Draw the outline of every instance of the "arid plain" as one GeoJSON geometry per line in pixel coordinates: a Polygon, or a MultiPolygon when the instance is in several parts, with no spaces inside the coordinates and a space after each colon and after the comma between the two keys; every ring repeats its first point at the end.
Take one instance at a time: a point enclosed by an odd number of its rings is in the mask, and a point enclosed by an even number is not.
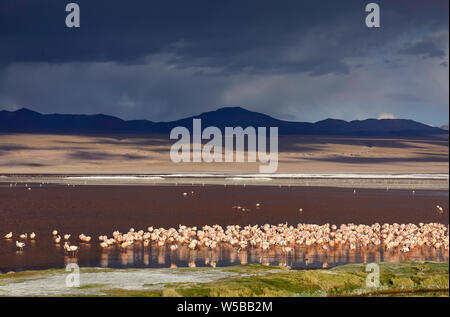
{"type": "MultiPolygon", "coordinates": [[[[173,163],[170,159],[169,151],[174,140],[170,140],[168,135],[66,135],[44,134],[0,134],[0,174],[131,174],[192,172],[257,173],[260,163],[173,163]]],[[[281,136],[279,140],[279,158],[278,173],[449,173],[449,148],[448,135],[437,138],[368,138],[309,136],[281,136]]]]}

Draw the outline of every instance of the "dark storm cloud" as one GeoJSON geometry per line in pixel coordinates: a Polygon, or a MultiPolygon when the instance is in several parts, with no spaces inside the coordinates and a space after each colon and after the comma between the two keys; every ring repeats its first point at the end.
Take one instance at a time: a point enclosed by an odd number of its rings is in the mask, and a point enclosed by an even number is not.
{"type": "Polygon", "coordinates": [[[429,57],[433,58],[434,57],[443,58],[447,55],[446,54],[445,50],[438,45],[438,44],[431,40],[426,40],[410,45],[400,51],[401,53],[413,55],[420,55],[425,57],[429,57]]]}
{"type": "Polygon", "coordinates": [[[178,0],[151,1],[73,0],[81,7],[81,29],[65,28],[65,6],[70,0],[6,0],[0,2],[0,109],[27,106],[42,112],[87,113],[101,112],[128,118],[147,118],[153,120],[170,120],[223,106],[239,105],[274,115],[305,120],[317,120],[327,117],[354,119],[394,111],[397,117],[425,118],[432,123],[448,114],[448,89],[440,87],[414,87],[413,74],[419,73],[423,76],[444,77],[448,62],[448,1],[424,1],[420,0],[376,1],[381,7],[381,29],[366,29],[364,6],[371,1],[351,0],[342,1],[256,0],[178,0]],[[419,98],[430,103],[413,109],[408,103],[422,93],[429,95],[419,98]],[[436,66],[424,63],[434,58],[439,60],[436,66]]]}
{"type": "MultiPolygon", "coordinates": [[[[7,63],[20,61],[51,62],[109,61],[129,63],[140,63],[145,56],[166,50],[185,51],[188,57],[203,57],[214,58],[232,55],[239,51],[252,47],[263,47],[270,43],[276,45],[286,40],[283,36],[290,26],[308,25],[309,21],[305,20],[302,12],[309,11],[307,6],[291,1],[281,4],[271,1],[157,1],[139,0],[126,3],[121,1],[83,0],[75,1],[80,5],[82,13],[82,27],[78,29],[68,29],[64,27],[66,1],[54,0],[29,1],[18,0],[1,2],[0,35],[2,39],[2,62],[7,63]],[[181,42],[189,43],[186,47],[175,45],[181,42]]],[[[325,12],[321,16],[330,15],[325,12]]]]}
{"type": "Polygon", "coordinates": [[[76,62],[115,62],[128,64],[143,63],[146,56],[163,52],[173,53],[175,57],[169,62],[179,67],[190,67],[196,65],[211,67],[223,67],[229,72],[236,72],[250,69],[270,72],[307,71],[322,73],[329,67],[330,72],[346,72],[338,56],[330,60],[323,54],[299,61],[285,61],[278,50],[289,45],[310,28],[333,19],[337,12],[342,12],[341,5],[331,2],[326,5],[314,5],[310,2],[290,1],[239,0],[223,1],[150,1],[146,0],[129,2],[102,0],[91,1],[78,0],[82,14],[80,29],[69,29],[64,27],[66,1],[56,0],[27,1],[20,0],[1,2],[0,37],[2,45],[0,56],[3,66],[15,62],[48,62],[53,63],[76,62]],[[324,63],[329,66],[312,66],[324,63]]]}
{"type": "MultiPolygon", "coordinates": [[[[122,63],[142,63],[147,55],[169,51],[177,56],[171,62],[180,67],[196,65],[222,67],[231,72],[253,69],[254,70],[287,72],[304,71],[318,75],[330,72],[347,73],[348,69],[342,59],[363,54],[373,45],[379,45],[413,25],[434,28],[446,23],[446,13],[436,6],[428,6],[422,1],[380,1],[380,6],[384,9],[382,22],[387,26],[385,31],[368,33],[363,23],[365,3],[359,0],[336,1],[260,0],[226,0],[159,1],[137,0],[129,2],[104,0],[78,0],[81,10],[81,29],[64,28],[66,0],[14,1],[2,1],[0,13],[0,36],[1,42],[0,59],[4,65],[16,62],[78,62],[111,61],[122,63]],[[300,43],[305,35],[315,28],[329,31],[329,37],[322,32],[317,50],[312,50],[310,55],[297,60],[290,60],[282,55],[282,49],[300,43]],[[335,27],[343,29],[339,35],[333,31],[335,27]]],[[[418,50],[425,49],[419,45],[418,50]]]]}

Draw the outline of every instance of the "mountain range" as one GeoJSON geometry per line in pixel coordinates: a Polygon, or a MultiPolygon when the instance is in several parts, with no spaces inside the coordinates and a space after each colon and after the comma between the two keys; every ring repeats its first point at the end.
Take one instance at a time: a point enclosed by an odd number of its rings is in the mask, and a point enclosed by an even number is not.
{"type": "Polygon", "coordinates": [[[37,133],[158,133],[168,133],[173,127],[182,126],[192,129],[192,119],[197,118],[202,119],[202,127],[215,126],[223,130],[227,126],[233,127],[240,126],[244,128],[249,126],[258,127],[278,127],[280,135],[292,134],[301,135],[336,135],[359,136],[422,136],[442,134],[448,134],[448,131],[411,120],[401,119],[373,119],[346,121],[335,119],[327,119],[313,123],[288,121],[280,120],[264,114],[247,110],[241,107],[226,107],[203,113],[199,115],[168,122],[154,122],[146,120],[125,120],[112,116],[102,114],[88,115],[60,114],[44,114],[25,108],[14,111],[0,110],[0,132],[37,133]]]}

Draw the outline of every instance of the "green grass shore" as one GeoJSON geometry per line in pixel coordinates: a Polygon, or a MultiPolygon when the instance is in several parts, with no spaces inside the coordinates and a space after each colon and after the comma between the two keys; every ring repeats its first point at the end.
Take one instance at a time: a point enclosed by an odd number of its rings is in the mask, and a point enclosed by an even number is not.
{"type": "Polygon", "coordinates": [[[380,287],[366,287],[366,279],[369,273],[365,272],[366,264],[353,264],[335,267],[331,269],[299,270],[259,265],[244,265],[216,268],[187,268],[165,269],[154,268],[142,269],[116,269],[80,268],[80,287],[65,287],[65,280],[68,273],[63,270],[24,271],[24,272],[0,274],[0,296],[120,296],[159,297],[163,296],[208,297],[257,297],[274,296],[279,297],[312,296],[316,297],[333,296],[449,296],[449,263],[429,262],[404,262],[400,263],[380,263],[380,287]]]}

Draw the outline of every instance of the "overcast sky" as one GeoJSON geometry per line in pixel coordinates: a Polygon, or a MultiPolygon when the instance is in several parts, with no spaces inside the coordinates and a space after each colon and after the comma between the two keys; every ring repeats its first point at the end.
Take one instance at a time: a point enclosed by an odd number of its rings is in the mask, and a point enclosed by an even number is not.
{"type": "Polygon", "coordinates": [[[367,0],[314,0],[308,1],[292,0],[178,0],[143,1],[77,0],[81,10],[81,27],[76,29],[65,26],[67,0],[1,0],[0,5],[0,109],[12,110],[25,107],[45,113],[104,113],[127,119],[147,119],[155,121],[165,121],[216,109],[223,106],[240,106],[288,120],[317,121],[330,117],[348,120],[384,117],[407,118],[438,126],[448,123],[449,107],[449,31],[448,0],[417,0],[375,1],[381,7],[381,28],[369,28],[365,26],[367,0]]]}

